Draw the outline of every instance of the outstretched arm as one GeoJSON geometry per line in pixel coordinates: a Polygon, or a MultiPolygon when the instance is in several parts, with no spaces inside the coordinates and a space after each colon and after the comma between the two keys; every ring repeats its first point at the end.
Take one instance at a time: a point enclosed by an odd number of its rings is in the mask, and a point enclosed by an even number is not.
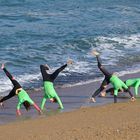
{"type": "Polygon", "coordinates": [[[21,105],[20,101],[17,105],[17,108],[16,112],[19,117],[21,114],[20,110],[21,106],[21,105]]]}
{"type": "Polygon", "coordinates": [[[35,102],[33,105],[35,108],[39,113],[40,115],[42,113],[41,110],[35,102]]]}

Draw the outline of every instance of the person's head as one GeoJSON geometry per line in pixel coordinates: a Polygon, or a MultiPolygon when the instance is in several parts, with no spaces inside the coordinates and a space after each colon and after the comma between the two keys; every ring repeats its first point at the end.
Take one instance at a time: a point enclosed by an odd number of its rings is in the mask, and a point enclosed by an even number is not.
{"type": "Polygon", "coordinates": [[[54,97],[49,100],[52,101],[50,102],[57,103],[57,99],[54,97]]]}
{"type": "Polygon", "coordinates": [[[31,105],[30,104],[28,101],[24,101],[23,104],[25,108],[27,111],[30,110],[31,105]]]}

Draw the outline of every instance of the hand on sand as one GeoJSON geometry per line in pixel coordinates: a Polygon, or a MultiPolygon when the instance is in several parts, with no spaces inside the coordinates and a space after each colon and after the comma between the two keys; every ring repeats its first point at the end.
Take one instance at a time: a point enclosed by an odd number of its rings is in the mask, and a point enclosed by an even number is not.
{"type": "Polygon", "coordinates": [[[1,69],[4,69],[5,65],[3,64],[2,63],[1,69]]]}
{"type": "Polygon", "coordinates": [[[44,113],[40,110],[39,112],[38,110],[38,114],[41,115],[44,113]]]}
{"type": "Polygon", "coordinates": [[[131,97],[131,100],[132,102],[136,100],[135,97],[131,97]]]}
{"type": "Polygon", "coordinates": [[[68,59],[67,61],[67,65],[71,65],[73,62],[73,60],[72,59],[68,59]]]}
{"type": "Polygon", "coordinates": [[[92,97],[91,100],[94,104],[96,102],[95,98],[92,97]]]}
{"type": "Polygon", "coordinates": [[[107,96],[106,95],[106,92],[101,92],[100,96],[103,97],[107,96]]]}
{"type": "Polygon", "coordinates": [[[58,107],[59,110],[61,110],[65,108],[58,107]]]}
{"type": "Polygon", "coordinates": [[[95,50],[93,50],[92,53],[92,55],[96,56],[99,55],[99,54],[100,53],[95,50]]]}
{"type": "Polygon", "coordinates": [[[17,116],[20,117],[21,115],[21,114],[20,110],[15,111],[17,112],[17,116]]]}

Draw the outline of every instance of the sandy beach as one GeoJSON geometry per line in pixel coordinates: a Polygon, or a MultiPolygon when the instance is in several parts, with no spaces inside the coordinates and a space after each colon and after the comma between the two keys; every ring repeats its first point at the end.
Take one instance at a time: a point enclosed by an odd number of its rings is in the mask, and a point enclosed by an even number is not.
{"type": "MultiPolygon", "coordinates": [[[[58,113],[70,111],[84,107],[93,106],[99,106],[109,104],[114,102],[114,100],[112,96],[108,95],[104,98],[100,97],[97,97],[96,100],[98,102],[94,103],[90,102],[89,99],[92,95],[95,90],[100,86],[101,82],[102,81],[95,81],[97,82],[93,82],[75,86],[67,87],[63,88],[57,87],[56,90],[59,96],[60,96],[64,106],[64,110],[62,110],[58,109],[58,104],[56,103],[52,103],[49,101],[47,101],[45,107],[46,107],[46,111],[44,113],[47,117],[50,116],[54,115],[58,113]]],[[[4,124],[15,121],[20,120],[25,120],[38,117],[38,115],[35,109],[34,110],[33,106],[29,112],[26,112],[24,107],[22,105],[21,111],[23,115],[22,116],[20,119],[16,117],[16,107],[18,100],[16,96],[12,98],[11,99],[4,102],[4,108],[0,107],[0,124],[4,124]]],[[[27,91],[32,99],[39,105],[40,105],[43,95],[43,90],[27,90],[27,91]]],[[[128,93],[126,93],[119,96],[118,101],[119,102],[125,102],[129,101],[130,97],[128,93]]],[[[126,80],[127,78],[140,77],[140,73],[133,73],[135,74],[130,74],[122,76],[121,75],[121,79],[126,80]]],[[[133,87],[131,90],[132,90],[133,93],[133,87]]]]}
{"type": "MultiPolygon", "coordinates": [[[[44,140],[42,139],[49,140],[119,140],[138,140],[140,135],[139,131],[140,123],[140,101],[138,97],[135,102],[131,102],[128,94],[118,99],[119,103],[115,104],[113,102],[113,97],[107,96],[109,97],[103,98],[97,97],[97,103],[91,103],[87,101],[91,95],[91,91],[96,90],[100,82],[96,82],[88,84],[65,88],[57,88],[57,91],[61,97],[65,107],[64,111],[57,110],[57,104],[53,104],[49,103],[46,104],[47,108],[46,112],[42,115],[38,116],[35,110],[31,109],[27,114],[22,107],[23,116],[16,118],[15,111],[15,107],[13,102],[16,102],[16,98],[11,99],[11,102],[6,102],[5,109],[1,109],[1,121],[4,124],[0,126],[0,140],[28,140],[26,139],[34,140],[44,140]],[[60,114],[59,112],[64,112],[60,114]]],[[[29,91],[31,97],[39,104],[42,96],[40,91],[35,91],[38,93],[33,93],[29,91]]],[[[124,80],[131,77],[139,77],[140,73],[131,74],[120,77],[124,80]]]]}
{"type": "MultiPolygon", "coordinates": [[[[114,105],[114,96],[109,93],[104,97],[98,95],[94,104],[90,98],[100,86],[104,78],[103,72],[107,77],[112,73],[116,74],[120,79],[124,81],[131,78],[140,78],[140,0],[60,0],[0,0],[0,68],[0,99],[6,97],[0,105],[0,140],[140,140],[140,88],[139,93],[134,102],[130,101],[133,99],[131,94],[126,92],[118,94],[117,103],[114,105]],[[44,81],[47,81],[49,84],[45,86],[47,90],[46,93],[52,92],[53,97],[55,94],[52,88],[52,82],[56,91],[62,102],[64,109],[60,109],[59,103],[47,100],[42,113],[38,113],[40,107],[44,96],[44,81]],[[23,100],[27,100],[27,95],[24,96],[24,92],[17,90],[22,87],[34,102],[28,100],[32,104],[30,109],[27,111],[22,103],[21,107],[20,104],[23,100]],[[21,116],[17,116],[18,109],[20,105],[21,116]],[[95,51],[99,53],[101,60],[99,64],[97,54],[95,51]],[[104,66],[107,71],[101,70],[102,66],[99,68],[100,64],[104,66]]],[[[117,80],[114,86],[120,86],[117,80]]],[[[134,88],[130,89],[134,95],[134,88]]],[[[109,83],[108,88],[113,87],[109,83]]],[[[115,80],[115,77],[109,80],[115,80]]]]}
{"type": "Polygon", "coordinates": [[[0,128],[0,134],[1,132],[0,139],[3,140],[41,140],[45,139],[46,140],[119,140],[138,140],[140,135],[139,131],[140,123],[140,112],[139,110],[140,106],[140,102],[138,99],[136,102],[132,102],[113,104],[97,107],[90,107],[81,109],[71,112],[67,112],[59,114],[46,118],[43,117],[36,119],[13,123],[8,124],[6,125],[2,125],[0,128]]]}

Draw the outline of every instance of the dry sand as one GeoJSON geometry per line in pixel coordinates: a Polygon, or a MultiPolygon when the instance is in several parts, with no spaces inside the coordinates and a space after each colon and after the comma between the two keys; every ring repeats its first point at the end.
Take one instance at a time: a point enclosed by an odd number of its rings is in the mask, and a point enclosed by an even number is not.
{"type": "Polygon", "coordinates": [[[136,102],[132,102],[112,104],[107,105],[98,107],[94,107],[82,108],[78,110],[71,112],[67,112],[59,114],[46,118],[42,116],[41,118],[30,120],[19,122],[12,123],[0,126],[0,140],[139,140],[140,134],[140,101],[139,98],[136,102]]]}

